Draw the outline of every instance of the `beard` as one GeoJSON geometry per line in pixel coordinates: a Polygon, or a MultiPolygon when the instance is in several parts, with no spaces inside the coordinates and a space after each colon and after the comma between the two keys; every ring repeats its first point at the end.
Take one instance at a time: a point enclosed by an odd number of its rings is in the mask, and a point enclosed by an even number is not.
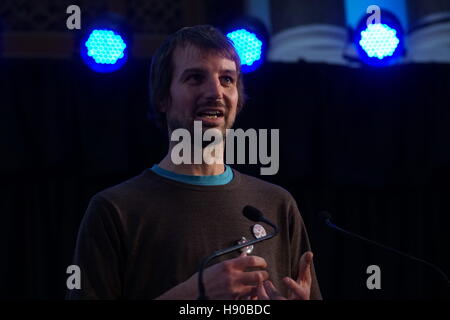
{"type": "MultiPolygon", "coordinates": [[[[215,129],[221,133],[221,143],[224,149],[225,148],[227,135],[227,129],[231,129],[234,123],[235,122],[227,118],[228,114],[224,114],[224,120],[225,120],[223,124],[219,126],[205,126],[202,121],[201,129],[202,127],[201,140],[202,141],[198,141],[198,138],[195,138],[194,121],[193,117],[189,120],[183,119],[172,118],[167,122],[168,126],[169,140],[171,140],[171,136],[173,132],[177,129],[184,129],[188,131],[190,135],[191,139],[190,143],[191,143],[192,148],[198,147],[197,143],[201,142],[201,149],[203,150],[214,142],[215,143],[219,143],[215,137],[208,141],[204,141],[203,139],[205,131],[209,129],[215,129]]],[[[200,121],[199,119],[195,121],[200,121]]]]}
{"type": "Polygon", "coordinates": [[[197,106],[191,116],[183,118],[177,117],[168,117],[166,114],[167,128],[168,126],[169,137],[174,130],[182,128],[187,130],[193,138],[194,132],[194,121],[202,121],[202,137],[206,130],[213,128],[220,130],[223,140],[225,140],[226,134],[226,130],[232,128],[234,124],[235,119],[231,119],[229,111],[231,109],[227,107],[221,102],[217,103],[211,102],[213,103],[205,103],[197,106]],[[220,125],[216,125],[208,123],[198,119],[196,120],[196,112],[201,108],[206,108],[209,107],[222,107],[226,110],[223,115],[223,121],[220,125]]]}

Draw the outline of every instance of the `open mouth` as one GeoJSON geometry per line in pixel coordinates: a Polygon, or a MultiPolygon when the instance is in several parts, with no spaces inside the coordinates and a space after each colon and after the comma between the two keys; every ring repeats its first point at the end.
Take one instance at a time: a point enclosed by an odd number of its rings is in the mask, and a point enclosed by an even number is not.
{"type": "Polygon", "coordinates": [[[223,112],[219,110],[204,110],[196,113],[196,117],[204,119],[216,119],[220,118],[224,116],[223,112]]]}

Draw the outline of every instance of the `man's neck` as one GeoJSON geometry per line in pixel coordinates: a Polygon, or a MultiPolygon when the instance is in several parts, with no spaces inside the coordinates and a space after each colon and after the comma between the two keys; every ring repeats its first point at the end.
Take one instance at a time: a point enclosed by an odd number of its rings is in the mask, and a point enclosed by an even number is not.
{"type": "Polygon", "coordinates": [[[205,163],[199,164],[178,164],[180,165],[175,164],[171,161],[170,152],[162,159],[162,161],[157,165],[161,168],[175,173],[189,175],[201,176],[214,175],[218,175],[224,173],[225,169],[224,164],[212,164],[210,165],[205,163]]]}

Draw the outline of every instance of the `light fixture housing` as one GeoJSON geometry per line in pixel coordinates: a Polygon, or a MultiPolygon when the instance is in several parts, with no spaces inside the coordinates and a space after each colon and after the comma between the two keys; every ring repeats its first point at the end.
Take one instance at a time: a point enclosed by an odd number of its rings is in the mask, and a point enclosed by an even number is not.
{"type": "Polygon", "coordinates": [[[395,15],[385,10],[381,10],[381,15],[379,23],[367,23],[370,14],[364,15],[361,19],[353,33],[353,42],[355,46],[361,62],[367,65],[379,67],[392,65],[398,62],[399,58],[403,55],[405,50],[404,45],[404,33],[400,22],[395,15]]]}
{"type": "Polygon", "coordinates": [[[110,14],[102,17],[86,29],[80,41],[80,55],[85,64],[91,69],[97,72],[106,73],[117,71],[124,66],[128,59],[131,45],[131,37],[122,19],[118,16],[110,14]]]}
{"type": "Polygon", "coordinates": [[[241,17],[243,18],[236,19],[225,28],[225,35],[232,41],[241,61],[241,69],[243,73],[247,73],[252,72],[259,68],[265,61],[268,48],[269,38],[269,34],[263,22],[256,18],[250,17],[241,17]]]}

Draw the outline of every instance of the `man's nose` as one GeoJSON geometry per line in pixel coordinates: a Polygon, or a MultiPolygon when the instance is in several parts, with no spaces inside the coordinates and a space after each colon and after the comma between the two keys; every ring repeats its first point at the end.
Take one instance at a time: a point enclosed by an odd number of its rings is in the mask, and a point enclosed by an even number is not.
{"type": "Polygon", "coordinates": [[[219,79],[211,79],[205,83],[205,87],[204,96],[207,99],[212,99],[216,100],[224,98],[223,97],[223,89],[219,79]]]}

